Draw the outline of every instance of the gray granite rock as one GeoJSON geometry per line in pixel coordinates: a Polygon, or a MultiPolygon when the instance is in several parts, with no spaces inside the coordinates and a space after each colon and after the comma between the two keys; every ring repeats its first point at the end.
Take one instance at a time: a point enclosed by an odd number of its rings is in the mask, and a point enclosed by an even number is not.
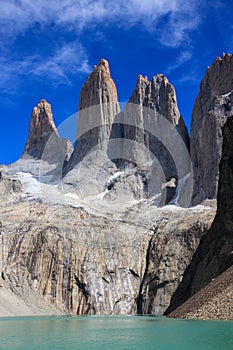
{"type": "Polygon", "coordinates": [[[192,115],[192,122],[190,138],[191,148],[191,156],[194,173],[194,193],[192,203],[195,205],[207,198],[211,199],[216,198],[217,194],[218,180],[219,172],[218,168],[222,153],[222,127],[228,117],[232,115],[233,111],[233,56],[229,54],[223,54],[222,58],[218,57],[208,69],[200,85],[200,90],[195,103],[192,115]]]}
{"type": "Polygon", "coordinates": [[[117,94],[116,86],[110,75],[109,63],[105,59],[101,59],[96,67],[94,65],[94,70],[89,75],[81,90],[78,108],[78,123],[76,147],[72,156],[65,168],[64,173],[66,174],[71,170],[90,152],[95,148],[97,148],[106,152],[107,145],[110,135],[114,118],[120,111],[117,94]]]}

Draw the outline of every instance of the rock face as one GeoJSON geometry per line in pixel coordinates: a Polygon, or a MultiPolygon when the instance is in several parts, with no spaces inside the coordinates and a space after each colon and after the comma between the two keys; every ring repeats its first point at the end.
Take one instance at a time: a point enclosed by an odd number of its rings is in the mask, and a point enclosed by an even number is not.
{"type": "Polygon", "coordinates": [[[232,115],[233,111],[233,56],[229,54],[224,54],[222,58],[218,57],[207,71],[204,78],[201,83],[199,93],[194,106],[192,117],[192,122],[190,138],[191,148],[191,156],[194,172],[194,181],[195,185],[194,189],[193,204],[197,204],[207,198],[211,199],[216,197],[217,193],[218,175],[219,173],[218,168],[222,153],[222,127],[228,117],[232,115]]]}
{"type": "MultiPolygon", "coordinates": [[[[176,95],[174,87],[170,84],[167,78],[163,74],[159,74],[154,76],[150,82],[147,77],[140,76],[139,74],[135,89],[129,101],[130,104],[135,104],[140,106],[139,110],[140,115],[137,123],[136,119],[135,122],[136,126],[140,128],[146,128],[151,126],[147,124],[150,122],[146,120],[146,107],[156,112],[154,118],[157,119],[160,117],[166,118],[179,132],[183,139],[187,147],[189,147],[189,138],[188,134],[187,129],[179,112],[177,105],[176,95]],[[144,111],[142,107],[145,107],[144,111]]],[[[128,123],[128,117],[126,112],[125,122],[128,123]]],[[[130,138],[126,131],[126,137],[130,138]]],[[[135,134],[135,138],[137,141],[137,134],[135,134]]],[[[160,126],[159,121],[157,120],[158,126],[160,126]]],[[[149,129],[146,129],[147,134],[149,129]]]]}
{"type": "Polygon", "coordinates": [[[189,153],[189,138],[186,127],[178,110],[176,99],[175,89],[162,74],[158,74],[149,81],[147,77],[143,77],[139,75],[134,92],[125,108],[124,115],[124,146],[125,158],[134,163],[142,170],[143,170],[148,183],[148,196],[159,194],[163,183],[169,183],[170,179],[175,179],[173,188],[170,187],[165,200],[160,198],[158,203],[167,203],[174,197],[181,179],[191,172],[191,165],[189,153]]]}
{"type": "Polygon", "coordinates": [[[52,195],[48,194],[48,184],[45,192],[46,198],[33,199],[29,202],[23,197],[6,205],[0,205],[0,238],[0,253],[1,273],[0,284],[7,286],[15,295],[19,295],[24,300],[33,294],[37,294],[38,298],[51,303],[59,312],[77,314],[128,314],[141,313],[162,314],[169,304],[171,297],[181,278],[185,268],[189,263],[201,237],[208,228],[213,216],[213,211],[206,208],[200,214],[200,209],[194,210],[168,208],[164,210],[148,205],[129,208],[116,215],[110,215],[97,213],[93,215],[88,208],[82,208],[77,200],[72,203],[68,201],[58,204],[59,196],[51,202],[52,195]]]}
{"type": "MultiPolygon", "coordinates": [[[[116,149],[120,150],[121,157],[124,161],[120,163],[120,167],[124,169],[131,167],[135,167],[135,174],[131,169],[131,183],[143,181],[140,186],[145,191],[141,193],[141,198],[150,197],[157,195],[156,203],[161,206],[169,202],[176,197],[178,198],[178,187],[182,178],[191,173],[191,165],[189,151],[189,137],[186,129],[177,107],[175,89],[162,74],[158,74],[149,81],[147,77],[143,77],[139,75],[134,91],[125,108],[124,113],[119,114],[115,119],[114,137],[122,137],[122,143],[114,144],[109,149],[108,154],[112,155],[116,149]],[[166,182],[167,184],[165,196],[161,193],[161,189],[166,182]],[[140,173],[142,177],[142,181],[134,175],[140,173]],[[173,186],[169,186],[171,179],[173,186]],[[116,131],[118,125],[118,135],[116,131]]],[[[180,205],[189,206],[188,200],[180,201],[180,205]]]]}
{"type": "MultiPolygon", "coordinates": [[[[193,255],[200,239],[207,231],[213,218],[212,213],[207,211],[201,215],[193,212],[187,212],[185,216],[179,217],[179,215],[171,220],[167,221],[166,216],[162,218],[149,243],[146,257],[147,263],[142,280],[141,280],[137,306],[138,313],[145,314],[155,314],[153,315],[163,314],[166,309],[170,299],[182,278],[183,272],[183,268],[193,255]]],[[[167,210],[167,217],[170,215],[169,210],[167,210]]]]}
{"type": "Polygon", "coordinates": [[[181,304],[191,296],[200,290],[217,277],[233,264],[233,257],[232,253],[233,249],[233,167],[233,117],[229,117],[223,129],[223,152],[219,170],[220,170],[219,183],[217,202],[217,213],[209,232],[203,237],[191,263],[185,273],[182,282],[175,293],[172,299],[171,304],[167,312],[171,311],[181,304]]]}
{"type": "Polygon", "coordinates": [[[95,148],[106,151],[107,145],[110,135],[114,118],[120,111],[118,100],[117,92],[115,84],[110,75],[109,64],[105,59],[101,59],[96,67],[95,65],[93,72],[89,74],[87,80],[83,86],[80,94],[78,110],[79,110],[78,117],[78,125],[76,146],[73,155],[64,172],[65,174],[69,171],[83,159],[89,152],[95,148]]]}

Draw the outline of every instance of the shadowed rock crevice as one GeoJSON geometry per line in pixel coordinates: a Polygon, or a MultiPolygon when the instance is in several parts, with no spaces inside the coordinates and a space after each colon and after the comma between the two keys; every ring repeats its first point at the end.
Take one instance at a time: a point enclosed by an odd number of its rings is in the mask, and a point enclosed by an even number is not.
{"type": "Polygon", "coordinates": [[[141,281],[138,295],[137,300],[137,314],[143,314],[143,306],[144,300],[143,298],[144,290],[146,287],[146,279],[148,271],[150,255],[151,246],[152,242],[152,237],[149,241],[149,242],[146,254],[146,264],[145,271],[143,275],[142,281],[141,281]]]}

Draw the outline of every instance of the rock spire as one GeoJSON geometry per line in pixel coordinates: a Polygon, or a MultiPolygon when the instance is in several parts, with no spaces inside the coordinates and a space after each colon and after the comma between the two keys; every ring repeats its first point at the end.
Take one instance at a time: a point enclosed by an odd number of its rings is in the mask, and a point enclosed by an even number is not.
{"type": "Polygon", "coordinates": [[[222,153],[222,128],[225,123],[227,118],[233,114],[233,56],[229,54],[223,54],[222,58],[217,57],[212,65],[208,69],[200,85],[200,90],[194,105],[192,116],[192,121],[190,138],[191,148],[191,158],[193,163],[195,187],[194,189],[193,204],[197,204],[207,198],[211,199],[216,198],[217,192],[219,171],[218,168],[222,153]]]}
{"type": "Polygon", "coordinates": [[[116,87],[114,82],[111,77],[108,61],[104,59],[101,59],[98,64],[89,75],[81,90],[78,107],[78,125],[76,145],[75,150],[69,162],[64,170],[64,174],[66,174],[82,161],[85,156],[92,150],[96,148],[99,150],[106,152],[108,140],[109,140],[113,121],[115,117],[120,111],[116,87]]]}
{"type": "Polygon", "coordinates": [[[53,120],[51,105],[43,98],[33,109],[30,121],[29,132],[27,141],[22,155],[19,161],[13,164],[13,168],[17,167],[21,171],[26,171],[36,175],[45,174],[52,169],[56,170],[56,176],[61,176],[64,162],[68,161],[73,151],[73,147],[70,141],[60,138],[56,127],[53,120]]]}
{"type": "MultiPolygon", "coordinates": [[[[161,192],[162,183],[169,182],[173,177],[178,185],[180,179],[187,175],[190,171],[189,142],[189,138],[187,130],[179,111],[177,105],[175,89],[164,75],[156,74],[151,81],[139,74],[134,91],[125,108],[124,115],[124,137],[125,143],[129,139],[135,141],[132,147],[124,147],[129,153],[128,159],[130,159],[141,167],[141,164],[145,165],[152,161],[153,165],[151,169],[151,183],[150,187],[153,194],[161,192]],[[148,150],[146,153],[144,146],[148,150]]],[[[177,186],[169,190],[171,193],[165,202],[169,202],[175,194],[177,186]]]]}
{"type": "Polygon", "coordinates": [[[55,124],[54,124],[51,106],[44,98],[33,109],[30,122],[28,138],[26,144],[23,154],[22,158],[29,156],[37,159],[41,158],[44,151],[46,145],[51,136],[58,138],[58,133],[55,124]]]}
{"type": "Polygon", "coordinates": [[[78,108],[79,112],[78,129],[78,139],[87,132],[92,131],[93,142],[96,142],[100,144],[108,141],[110,134],[114,118],[120,111],[118,100],[117,92],[115,84],[110,75],[110,71],[108,61],[104,59],[101,59],[96,67],[95,65],[93,72],[89,74],[87,80],[83,86],[80,95],[78,108]]]}

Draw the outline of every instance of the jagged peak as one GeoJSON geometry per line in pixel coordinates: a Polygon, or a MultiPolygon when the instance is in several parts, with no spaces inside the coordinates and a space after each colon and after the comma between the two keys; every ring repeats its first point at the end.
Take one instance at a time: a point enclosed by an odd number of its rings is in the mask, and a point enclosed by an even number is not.
{"type": "Polygon", "coordinates": [[[97,65],[94,66],[94,71],[101,69],[104,70],[108,71],[110,74],[109,65],[109,64],[107,60],[102,58],[102,60],[101,58],[97,65]]]}
{"type": "Polygon", "coordinates": [[[89,107],[95,105],[102,103],[116,103],[118,100],[116,87],[114,82],[112,78],[111,79],[109,64],[107,60],[102,58],[96,66],[95,64],[93,71],[89,75],[81,90],[79,102],[79,110],[81,110],[89,107]]]}
{"type": "Polygon", "coordinates": [[[223,52],[221,57],[219,56],[216,57],[213,62],[212,65],[211,65],[207,67],[207,72],[205,73],[207,73],[213,69],[216,69],[217,66],[218,68],[218,66],[223,64],[223,65],[227,63],[228,62],[233,62],[233,55],[228,53],[225,53],[223,52]]]}
{"type": "Polygon", "coordinates": [[[201,82],[200,86],[200,90],[209,91],[211,90],[212,97],[219,95],[225,94],[233,90],[233,55],[228,53],[223,53],[221,57],[216,57],[212,65],[208,67],[204,77],[201,82]]]}
{"type": "Polygon", "coordinates": [[[43,124],[46,128],[49,127],[50,127],[55,134],[58,135],[58,134],[53,118],[52,109],[50,104],[45,99],[41,99],[39,103],[34,107],[32,112],[30,126],[32,127],[35,122],[35,118],[36,120],[36,125],[33,126],[35,127],[40,125],[38,124],[43,124]]]}
{"type": "Polygon", "coordinates": [[[98,63],[97,65],[94,65],[94,67],[93,71],[89,74],[88,78],[89,80],[96,76],[105,79],[111,79],[110,72],[109,64],[107,60],[102,58],[98,63]]]}
{"type": "Polygon", "coordinates": [[[231,59],[233,56],[233,55],[229,53],[225,53],[223,52],[221,57],[219,56],[216,57],[213,63],[213,64],[216,63],[221,62],[219,61],[224,61],[226,59],[231,59]]]}
{"type": "Polygon", "coordinates": [[[144,75],[139,74],[137,80],[139,82],[143,81],[144,82],[149,83],[148,77],[146,76],[142,76],[144,75]]]}
{"type": "Polygon", "coordinates": [[[168,78],[162,74],[157,74],[154,76],[153,77],[151,81],[151,83],[156,83],[154,82],[159,83],[165,82],[163,83],[167,84],[170,84],[168,78]]]}
{"type": "Polygon", "coordinates": [[[153,76],[151,80],[148,79],[148,76],[144,76],[140,74],[139,74],[137,78],[137,83],[139,83],[144,82],[149,84],[149,83],[160,82],[164,81],[167,85],[169,82],[169,81],[167,77],[162,74],[157,74],[153,76]]]}

